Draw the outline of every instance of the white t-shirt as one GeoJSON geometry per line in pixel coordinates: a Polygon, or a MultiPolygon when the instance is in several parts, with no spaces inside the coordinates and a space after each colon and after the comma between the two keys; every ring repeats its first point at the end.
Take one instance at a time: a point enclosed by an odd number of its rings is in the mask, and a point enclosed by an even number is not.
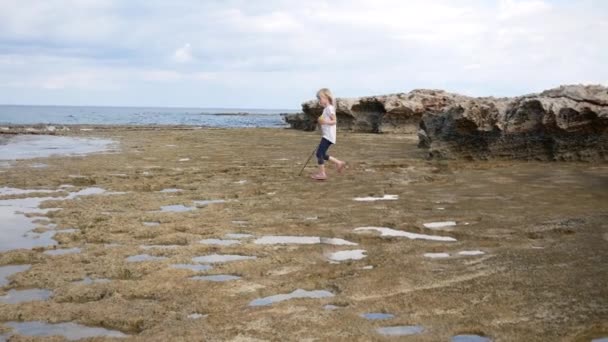
{"type": "MultiPolygon", "coordinates": [[[[336,125],[321,125],[322,137],[328,140],[334,144],[336,143],[336,125]]],[[[331,120],[332,115],[336,118],[336,113],[334,105],[327,105],[323,111],[322,116],[324,120],[331,120]]]]}

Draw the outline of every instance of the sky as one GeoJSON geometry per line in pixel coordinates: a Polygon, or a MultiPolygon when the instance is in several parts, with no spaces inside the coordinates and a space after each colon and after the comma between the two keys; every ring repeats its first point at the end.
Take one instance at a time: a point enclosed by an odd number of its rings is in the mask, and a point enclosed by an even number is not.
{"type": "Polygon", "coordinates": [[[442,89],[474,96],[512,96],[541,91],[564,84],[608,84],[608,1],[599,0],[318,0],[172,0],[0,0],[0,104],[150,106],[298,109],[302,102],[313,98],[319,87],[330,87],[338,98],[402,92],[420,88],[442,89]]]}

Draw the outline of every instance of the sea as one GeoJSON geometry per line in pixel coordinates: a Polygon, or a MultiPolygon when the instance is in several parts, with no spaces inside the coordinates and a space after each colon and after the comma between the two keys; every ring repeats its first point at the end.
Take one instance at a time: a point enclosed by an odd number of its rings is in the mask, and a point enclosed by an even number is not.
{"type": "Polygon", "coordinates": [[[120,107],[98,106],[41,106],[19,105],[0,105],[0,124],[67,124],[140,125],[186,125],[210,127],[236,128],[253,127],[285,127],[286,125],[281,115],[285,113],[297,113],[298,109],[255,109],[213,108],[174,108],[152,107],[120,107]]]}

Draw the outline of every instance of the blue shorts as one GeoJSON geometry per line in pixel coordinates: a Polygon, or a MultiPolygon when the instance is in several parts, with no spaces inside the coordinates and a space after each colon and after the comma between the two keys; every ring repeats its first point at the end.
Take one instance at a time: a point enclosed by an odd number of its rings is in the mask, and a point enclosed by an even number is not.
{"type": "Polygon", "coordinates": [[[327,151],[332,144],[330,141],[325,138],[322,138],[320,142],[316,152],[316,156],[318,161],[318,165],[322,165],[330,158],[328,154],[327,155],[327,151]]]}

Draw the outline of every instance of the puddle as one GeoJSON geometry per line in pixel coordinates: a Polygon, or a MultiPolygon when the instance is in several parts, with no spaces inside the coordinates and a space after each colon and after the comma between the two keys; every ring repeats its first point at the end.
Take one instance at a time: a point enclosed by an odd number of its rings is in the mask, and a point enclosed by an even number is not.
{"type": "Polygon", "coordinates": [[[174,188],[169,188],[161,190],[158,192],[163,193],[175,193],[183,191],[182,189],[174,188]]]}
{"type": "Polygon", "coordinates": [[[478,335],[470,334],[465,334],[461,335],[457,335],[452,337],[450,341],[453,342],[489,342],[493,341],[490,338],[478,335]]]}
{"type": "Polygon", "coordinates": [[[108,152],[115,142],[108,139],[86,138],[45,135],[18,135],[8,139],[5,145],[0,145],[0,160],[7,160],[28,159],[44,157],[48,157],[54,155],[83,155],[96,152],[108,152]]]}
{"type": "Polygon", "coordinates": [[[175,249],[180,247],[184,247],[186,245],[141,245],[140,248],[145,250],[156,249],[175,249]]]}
{"type": "Polygon", "coordinates": [[[417,239],[437,241],[443,241],[450,242],[457,241],[456,239],[451,237],[445,236],[439,236],[413,233],[382,227],[361,227],[354,230],[357,231],[371,231],[375,230],[381,233],[381,236],[404,237],[411,239],[417,239]]]}
{"type": "Polygon", "coordinates": [[[83,279],[79,281],[74,282],[74,284],[80,284],[89,285],[99,283],[108,283],[112,280],[105,278],[91,278],[87,276],[83,279]]]}
{"type": "Polygon", "coordinates": [[[323,308],[326,310],[336,310],[342,308],[341,306],[331,305],[333,304],[328,304],[323,306],[323,308]]]}
{"type": "Polygon", "coordinates": [[[159,226],[160,224],[160,222],[150,221],[146,221],[141,223],[145,226],[152,227],[159,226]]]}
{"type": "Polygon", "coordinates": [[[396,195],[385,195],[381,197],[371,197],[373,196],[365,197],[359,197],[353,198],[354,201],[363,202],[385,201],[388,200],[398,200],[400,196],[396,195]]]}
{"type": "Polygon", "coordinates": [[[608,342],[608,337],[602,337],[604,338],[593,339],[591,342],[608,342]]]}
{"type": "Polygon", "coordinates": [[[52,295],[52,291],[44,289],[28,289],[24,290],[9,290],[5,296],[0,296],[0,303],[11,304],[16,304],[25,302],[38,301],[43,301],[49,299],[52,295]]]}
{"type": "Polygon", "coordinates": [[[456,226],[456,222],[454,221],[444,221],[440,222],[435,222],[425,223],[422,225],[426,228],[431,229],[439,229],[456,226]]]}
{"type": "Polygon", "coordinates": [[[301,289],[298,289],[288,294],[280,294],[262,298],[255,299],[249,303],[249,306],[267,306],[276,303],[292,299],[309,298],[325,298],[332,297],[335,295],[329,291],[323,290],[319,290],[309,291],[301,289]]]}
{"type": "Polygon", "coordinates": [[[63,229],[54,231],[57,233],[61,233],[65,234],[74,233],[78,231],[79,230],[72,228],[68,228],[70,229],[63,229]]]}
{"type": "Polygon", "coordinates": [[[185,269],[198,272],[207,271],[213,268],[209,265],[191,264],[173,264],[172,263],[171,268],[178,269],[185,269]]]}
{"type": "Polygon", "coordinates": [[[153,256],[146,254],[139,254],[141,255],[136,255],[125,258],[127,262],[135,262],[154,261],[158,261],[168,259],[165,257],[153,256]]]}
{"type": "Polygon", "coordinates": [[[344,245],[356,245],[358,244],[349,241],[337,238],[327,238],[312,236],[263,236],[254,241],[255,244],[267,245],[278,244],[317,244],[344,245]]]}
{"type": "Polygon", "coordinates": [[[405,336],[410,335],[421,334],[424,330],[423,326],[413,325],[403,326],[381,327],[376,329],[377,333],[387,336],[405,336]]]}
{"type": "Polygon", "coordinates": [[[192,313],[187,316],[187,318],[192,319],[198,319],[207,317],[209,315],[197,313],[192,313]]]}
{"type": "Polygon", "coordinates": [[[435,259],[436,258],[449,258],[450,256],[450,254],[448,253],[426,253],[425,252],[424,257],[435,259]]]}
{"type": "Polygon", "coordinates": [[[117,338],[126,337],[129,336],[119,331],[96,327],[90,327],[70,322],[53,324],[40,321],[34,321],[30,322],[6,322],[5,325],[14,329],[7,334],[15,333],[26,336],[46,337],[51,336],[61,336],[68,340],[74,341],[80,339],[100,337],[115,337],[117,338]]]}
{"type": "Polygon", "coordinates": [[[196,200],[192,202],[197,206],[206,206],[212,204],[226,203],[226,200],[196,200]]]}
{"type": "Polygon", "coordinates": [[[0,196],[19,195],[23,194],[38,193],[53,193],[61,190],[38,189],[26,189],[28,190],[15,188],[5,187],[0,187],[0,196]]]}
{"type": "Polygon", "coordinates": [[[9,282],[8,278],[13,275],[22,272],[29,270],[31,267],[31,265],[9,265],[5,266],[0,266],[0,287],[3,287],[9,284],[9,282]]]}
{"type": "Polygon", "coordinates": [[[68,248],[66,249],[62,249],[48,250],[42,253],[46,255],[56,256],[70,254],[80,253],[82,249],[78,248],[68,248]]]}
{"type": "Polygon", "coordinates": [[[179,162],[183,162],[190,161],[190,158],[183,158],[179,159],[179,162]]]}
{"type": "Polygon", "coordinates": [[[44,168],[48,168],[49,165],[44,163],[31,163],[33,164],[29,164],[28,167],[37,169],[44,168]]]}
{"type": "Polygon", "coordinates": [[[458,252],[459,255],[468,256],[474,256],[481,255],[485,254],[485,252],[478,250],[472,250],[468,251],[462,251],[458,252]]]}
{"type": "Polygon", "coordinates": [[[227,240],[221,239],[204,239],[199,241],[199,243],[203,244],[212,245],[216,245],[227,246],[236,244],[240,244],[240,240],[233,240],[225,239],[227,240]]]}
{"type": "Polygon", "coordinates": [[[360,260],[366,257],[365,252],[366,254],[366,250],[349,250],[345,251],[340,251],[332,253],[328,256],[329,260],[336,261],[358,260],[360,260]]]}
{"type": "Polygon", "coordinates": [[[161,212],[185,212],[192,211],[198,209],[195,207],[190,207],[182,205],[169,205],[165,206],[161,206],[160,209],[161,212]]]}
{"type": "Polygon", "coordinates": [[[235,183],[235,184],[239,184],[242,185],[247,183],[247,180],[241,180],[236,182],[235,183]]]}
{"type": "Polygon", "coordinates": [[[198,276],[190,277],[190,279],[195,280],[203,281],[222,282],[241,279],[241,277],[232,275],[206,275],[202,276],[198,276]]]}
{"type": "Polygon", "coordinates": [[[255,235],[244,233],[229,233],[224,236],[224,237],[228,239],[246,239],[251,238],[255,235]]]}
{"type": "Polygon", "coordinates": [[[237,261],[250,260],[258,258],[254,256],[232,255],[225,255],[213,254],[211,255],[201,256],[192,258],[192,262],[205,263],[220,263],[237,261]]]}
{"type": "Polygon", "coordinates": [[[395,315],[386,313],[366,313],[359,315],[363,318],[370,320],[384,320],[391,319],[395,317],[395,315]]]}

